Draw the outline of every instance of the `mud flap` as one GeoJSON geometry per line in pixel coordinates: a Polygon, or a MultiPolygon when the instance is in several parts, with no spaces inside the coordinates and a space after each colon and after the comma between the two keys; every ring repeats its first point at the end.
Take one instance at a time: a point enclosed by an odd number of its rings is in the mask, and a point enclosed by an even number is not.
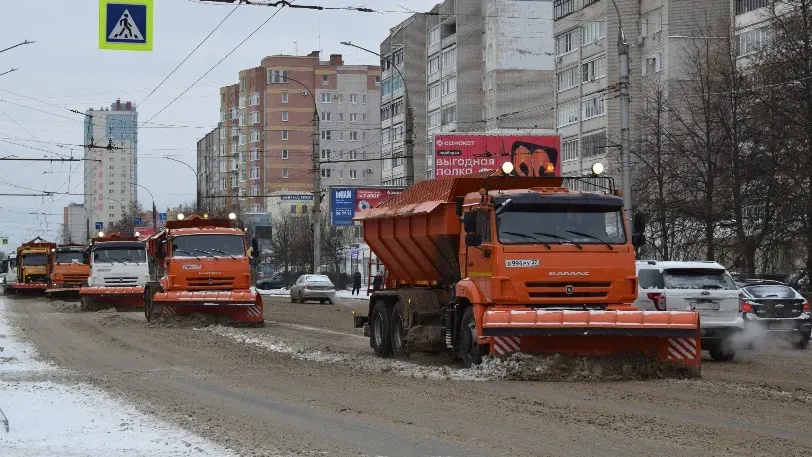
{"type": "Polygon", "coordinates": [[[631,311],[515,310],[488,310],[483,314],[482,335],[490,338],[492,355],[506,355],[513,352],[536,353],[559,353],[582,356],[613,356],[621,354],[642,354],[654,357],[661,363],[674,363],[699,371],[701,367],[701,343],[698,315],[694,312],[631,311]]]}
{"type": "Polygon", "coordinates": [[[159,292],[154,295],[153,302],[155,312],[165,316],[186,316],[194,314],[198,314],[227,317],[232,323],[264,324],[264,310],[262,298],[257,292],[245,291],[202,291],[196,292],[180,291],[178,292],[159,292]]]}
{"type": "Polygon", "coordinates": [[[144,286],[139,286],[103,287],[96,286],[92,287],[83,287],[78,290],[81,297],[86,298],[94,302],[102,304],[109,304],[112,306],[126,308],[142,308],[144,305],[144,286]]]}

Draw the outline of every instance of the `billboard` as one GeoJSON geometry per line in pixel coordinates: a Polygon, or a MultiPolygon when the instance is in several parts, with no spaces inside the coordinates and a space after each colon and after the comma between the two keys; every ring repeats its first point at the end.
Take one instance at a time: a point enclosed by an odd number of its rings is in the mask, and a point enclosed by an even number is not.
{"type": "Polygon", "coordinates": [[[503,163],[509,161],[513,163],[516,173],[522,176],[539,176],[548,162],[555,166],[555,176],[561,176],[560,136],[554,135],[488,134],[437,134],[433,138],[435,160],[434,167],[436,178],[456,176],[487,170],[499,169],[503,163]]]}
{"type": "Polygon", "coordinates": [[[344,226],[349,226],[354,225],[353,218],[358,211],[375,207],[381,203],[386,201],[403,191],[403,187],[331,187],[330,192],[330,203],[331,225],[344,226]]]}

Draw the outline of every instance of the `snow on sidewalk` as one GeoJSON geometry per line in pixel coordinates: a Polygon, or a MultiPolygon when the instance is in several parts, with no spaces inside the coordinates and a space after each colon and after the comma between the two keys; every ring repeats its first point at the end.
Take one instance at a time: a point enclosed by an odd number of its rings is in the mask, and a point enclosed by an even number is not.
{"type": "Polygon", "coordinates": [[[135,408],[112,397],[95,387],[84,384],[63,384],[51,381],[43,382],[17,381],[22,374],[60,373],[58,368],[36,360],[36,351],[31,345],[15,337],[6,319],[7,305],[0,297],[0,407],[9,421],[9,433],[0,423],[0,457],[105,457],[110,456],[133,457],[161,456],[174,457],[209,456],[235,456],[232,452],[175,426],[139,412],[135,408]]]}

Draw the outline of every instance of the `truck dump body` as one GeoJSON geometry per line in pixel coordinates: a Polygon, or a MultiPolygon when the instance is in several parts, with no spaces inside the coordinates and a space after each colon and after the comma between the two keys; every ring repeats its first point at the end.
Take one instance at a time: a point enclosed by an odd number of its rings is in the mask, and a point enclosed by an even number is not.
{"type": "Polygon", "coordinates": [[[638,292],[633,249],[622,215],[622,199],[610,192],[577,192],[564,188],[564,177],[516,177],[488,171],[462,177],[436,179],[418,183],[378,207],[361,212],[355,218],[363,223],[365,241],[388,271],[387,289],[373,294],[367,319],[372,347],[383,357],[410,343],[409,334],[412,327],[440,326],[446,348],[467,362],[478,360],[478,350],[499,356],[515,352],[585,355],[646,354],[662,361],[700,370],[698,316],[693,312],[641,312],[632,305],[638,292]]]}

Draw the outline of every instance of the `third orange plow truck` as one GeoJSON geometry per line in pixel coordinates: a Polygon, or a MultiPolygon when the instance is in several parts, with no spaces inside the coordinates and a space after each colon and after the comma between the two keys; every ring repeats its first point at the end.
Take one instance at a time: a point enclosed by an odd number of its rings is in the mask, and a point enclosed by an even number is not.
{"type": "MultiPolygon", "coordinates": [[[[170,316],[184,316],[200,314],[227,318],[231,323],[258,326],[264,325],[262,297],[255,291],[251,290],[251,258],[248,254],[245,232],[233,227],[229,219],[208,219],[193,215],[182,220],[166,222],[166,229],[147,238],[147,246],[150,257],[150,280],[145,291],[145,314],[148,321],[159,315],[170,316]]],[[[256,244],[251,251],[254,256],[258,254],[256,244]]]]}
{"type": "Polygon", "coordinates": [[[77,244],[60,244],[53,249],[48,258],[49,270],[49,276],[48,287],[45,291],[46,296],[50,298],[58,296],[79,295],[80,289],[87,280],[90,274],[89,253],[89,246],[77,244]]]}
{"type": "Polygon", "coordinates": [[[636,216],[633,233],[625,226],[622,202],[611,178],[518,177],[512,174],[508,164],[506,172],[492,171],[420,182],[376,208],[360,212],[355,218],[363,223],[365,240],[387,269],[386,288],[372,293],[367,316],[355,316],[355,327],[363,327],[377,356],[406,355],[410,349],[445,349],[469,366],[480,363],[484,355],[505,356],[515,352],[535,354],[560,353],[576,356],[605,356],[638,355],[698,375],[700,368],[700,333],[698,316],[695,312],[640,311],[632,306],[637,294],[633,244],[643,244],[644,219],[636,216]],[[589,188],[595,191],[574,191],[569,188],[589,188]]]}

